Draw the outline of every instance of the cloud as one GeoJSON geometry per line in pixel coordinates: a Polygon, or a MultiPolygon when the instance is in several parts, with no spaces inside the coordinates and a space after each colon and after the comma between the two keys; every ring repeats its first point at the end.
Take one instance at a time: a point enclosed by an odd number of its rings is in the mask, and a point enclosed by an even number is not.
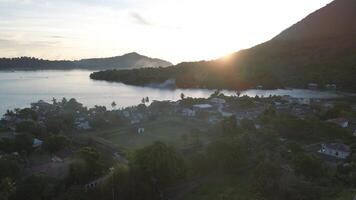
{"type": "Polygon", "coordinates": [[[134,23],[141,25],[150,26],[154,25],[138,13],[136,12],[132,12],[131,14],[130,12],[130,17],[133,19],[134,23]]]}
{"type": "Polygon", "coordinates": [[[24,42],[16,40],[10,39],[4,39],[0,38],[0,49],[12,49],[31,48],[42,48],[54,46],[59,42],[43,41],[28,41],[24,42]]]}
{"type": "Polygon", "coordinates": [[[23,3],[27,4],[32,3],[32,0],[0,0],[0,3],[5,2],[5,3],[9,2],[12,3],[10,2],[19,3],[23,3]]]}

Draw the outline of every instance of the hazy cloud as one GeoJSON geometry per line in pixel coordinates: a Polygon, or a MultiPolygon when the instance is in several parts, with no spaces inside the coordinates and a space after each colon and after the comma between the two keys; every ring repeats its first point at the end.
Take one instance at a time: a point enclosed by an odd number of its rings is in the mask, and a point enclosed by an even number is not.
{"type": "Polygon", "coordinates": [[[30,41],[22,42],[17,40],[9,39],[4,39],[0,38],[0,49],[11,49],[26,48],[30,47],[31,48],[46,47],[53,46],[57,44],[57,42],[53,41],[30,41]]]}
{"type": "Polygon", "coordinates": [[[153,24],[146,19],[138,13],[137,12],[133,12],[131,13],[130,14],[130,15],[133,20],[136,24],[148,26],[152,26],[153,24]]]}

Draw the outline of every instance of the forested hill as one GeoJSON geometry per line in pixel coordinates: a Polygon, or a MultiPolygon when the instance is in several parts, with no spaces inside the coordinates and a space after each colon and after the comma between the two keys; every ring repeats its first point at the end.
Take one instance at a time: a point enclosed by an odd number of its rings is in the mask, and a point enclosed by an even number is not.
{"type": "Polygon", "coordinates": [[[172,63],[159,59],[155,58],[151,58],[141,55],[137,53],[130,53],[120,56],[113,57],[107,58],[101,58],[85,59],[73,61],[62,60],[54,61],[40,59],[27,57],[13,58],[0,58],[0,70],[17,70],[21,69],[25,70],[40,69],[91,69],[95,70],[116,69],[129,69],[147,67],[164,67],[171,66],[172,63]]]}
{"type": "Polygon", "coordinates": [[[90,75],[94,79],[117,81],[139,85],[170,79],[175,79],[178,87],[224,88],[235,89],[242,89],[262,85],[266,88],[285,87],[302,87],[311,82],[323,85],[330,83],[336,84],[339,88],[356,90],[356,0],[336,0],[312,14],[284,31],[269,41],[251,48],[234,53],[227,58],[204,62],[182,63],[165,69],[148,69],[128,71],[102,72],[90,75]]]}

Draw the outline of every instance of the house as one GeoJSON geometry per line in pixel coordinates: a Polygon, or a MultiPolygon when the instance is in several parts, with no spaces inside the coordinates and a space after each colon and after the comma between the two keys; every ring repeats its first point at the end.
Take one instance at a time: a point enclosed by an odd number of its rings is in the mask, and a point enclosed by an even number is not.
{"type": "Polygon", "coordinates": [[[145,129],[143,128],[138,128],[137,131],[138,134],[143,134],[145,131],[145,129]]]}
{"type": "Polygon", "coordinates": [[[309,105],[311,103],[311,99],[309,98],[290,98],[289,97],[288,102],[292,104],[296,104],[309,105]]]}
{"type": "Polygon", "coordinates": [[[301,105],[296,105],[291,109],[290,114],[299,118],[304,119],[310,117],[314,116],[313,115],[313,111],[309,106],[301,105]]]}
{"type": "Polygon", "coordinates": [[[322,144],[321,147],[321,148],[318,152],[325,155],[334,157],[340,159],[345,159],[351,154],[351,150],[350,147],[344,144],[340,143],[330,143],[326,144],[322,144]]]}
{"type": "Polygon", "coordinates": [[[141,122],[139,119],[135,118],[136,119],[133,119],[129,122],[132,124],[137,124],[141,122]]]}
{"type": "Polygon", "coordinates": [[[193,110],[186,108],[182,110],[182,115],[185,116],[190,117],[194,117],[196,114],[197,113],[193,110]]]}
{"type": "Polygon", "coordinates": [[[85,119],[87,118],[83,117],[78,117],[77,119],[76,117],[75,123],[76,129],[79,130],[90,130],[91,128],[89,121],[85,119]]]}
{"type": "Polygon", "coordinates": [[[309,83],[308,85],[308,89],[313,90],[317,90],[318,88],[318,84],[314,83],[309,83]]]}
{"type": "Polygon", "coordinates": [[[79,130],[90,130],[91,128],[91,127],[88,121],[86,121],[82,122],[76,123],[76,129],[79,130]]]}
{"type": "Polygon", "coordinates": [[[328,121],[327,122],[333,123],[338,125],[343,128],[347,128],[349,124],[349,121],[347,119],[343,118],[337,118],[333,119],[326,120],[328,121]]]}
{"type": "Polygon", "coordinates": [[[84,185],[84,188],[87,190],[95,189],[97,187],[103,184],[108,178],[108,176],[105,176],[101,177],[84,185]]]}
{"type": "Polygon", "coordinates": [[[212,103],[219,104],[225,104],[226,102],[224,99],[220,98],[214,98],[210,99],[211,104],[212,103]]]}
{"type": "Polygon", "coordinates": [[[130,116],[130,112],[128,111],[123,111],[122,113],[125,118],[129,118],[130,116]]]}
{"type": "Polygon", "coordinates": [[[219,122],[220,120],[215,116],[210,116],[208,120],[209,123],[211,124],[215,124],[219,122]]]}
{"type": "Polygon", "coordinates": [[[34,138],[33,141],[32,147],[36,148],[39,147],[43,144],[43,141],[36,138],[34,138]]]}
{"type": "Polygon", "coordinates": [[[211,109],[213,106],[209,104],[195,104],[197,105],[193,105],[193,110],[198,111],[205,111],[211,109]]]}
{"type": "Polygon", "coordinates": [[[326,89],[331,90],[336,90],[337,89],[336,84],[326,84],[325,87],[326,89]]]}

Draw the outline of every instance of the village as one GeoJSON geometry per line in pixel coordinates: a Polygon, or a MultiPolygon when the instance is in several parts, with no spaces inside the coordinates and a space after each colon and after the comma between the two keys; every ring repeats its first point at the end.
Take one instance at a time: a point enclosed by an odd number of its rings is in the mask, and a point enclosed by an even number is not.
{"type": "MultiPolygon", "coordinates": [[[[0,122],[0,159],[19,160],[19,171],[27,176],[38,173],[59,179],[64,179],[69,173],[71,166],[76,159],[76,152],[84,146],[91,145],[98,149],[99,153],[105,155],[108,169],[119,163],[128,163],[127,153],[151,144],[156,141],[161,141],[173,146],[184,155],[188,156],[194,152],[202,151],[217,136],[223,120],[232,119],[238,127],[247,124],[257,131],[264,131],[273,122],[276,127],[290,123],[287,119],[298,124],[290,127],[306,124],[312,124],[313,128],[331,132],[325,134],[296,127],[296,130],[284,130],[277,136],[280,143],[287,148],[291,144],[295,143],[309,154],[317,155],[329,167],[335,169],[339,166],[350,166],[356,158],[352,154],[356,149],[356,107],[356,103],[347,99],[321,99],[295,98],[288,96],[253,97],[241,96],[238,93],[234,96],[227,96],[217,91],[209,98],[194,99],[181,94],[181,100],[175,102],[171,101],[154,101],[150,102],[148,97],[143,98],[142,103],[137,106],[117,109],[114,101],[111,109],[100,106],[88,109],[74,99],[58,101],[54,98],[51,103],[40,100],[32,104],[30,108],[18,109],[6,113],[0,122]],[[266,118],[271,116],[285,116],[272,121],[266,118]],[[306,130],[306,133],[299,132],[295,135],[289,132],[306,130]]],[[[81,184],[82,188],[90,189],[98,185],[105,180],[105,175],[91,178],[81,184]]]]}

